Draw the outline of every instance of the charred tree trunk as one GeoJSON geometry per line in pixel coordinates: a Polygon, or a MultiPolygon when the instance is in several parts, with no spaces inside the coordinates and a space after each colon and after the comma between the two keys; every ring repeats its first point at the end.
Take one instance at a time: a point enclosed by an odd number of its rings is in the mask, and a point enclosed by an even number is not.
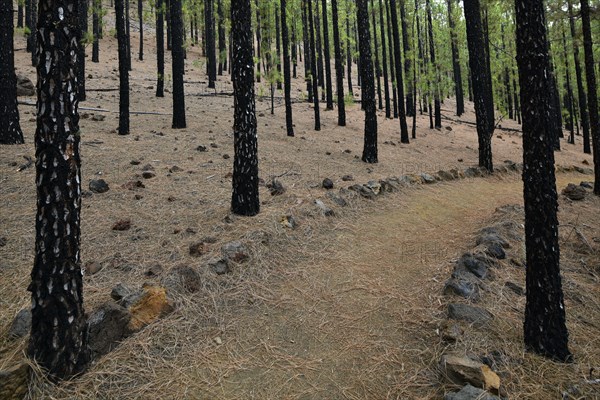
{"type": "Polygon", "coordinates": [[[347,50],[346,55],[347,61],[346,59],[347,67],[347,78],[349,94],[352,96],[353,95],[352,74],[352,56],[350,34],[350,16],[349,7],[350,1],[346,0],[346,42],[347,50]]]}
{"type": "Polygon", "coordinates": [[[281,74],[281,43],[280,36],[281,38],[280,18],[280,14],[275,11],[275,16],[276,38],[276,53],[277,59],[275,64],[277,69],[278,74],[277,85],[277,90],[282,90],[282,83],[280,78],[281,74]]]}
{"type": "MultiPolygon", "coordinates": [[[[81,45],[79,47],[80,54],[79,55],[79,65],[77,69],[78,96],[80,101],[86,101],[85,74],[85,46],[81,45]]],[[[82,44],[88,29],[88,13],[87,0],[80,0],[78,7],[79,27],[78,31],[79,35],[78,39],[82,44]]]]}
{"type": "Polygon", "coordinates": [[[410,43],[408,35],[408,26],[405,6],[406,0],[400,0],[400,8],[402,28],[402,35],[404,55],[404,71],[407,83],[406,94],[406,117],[414,116],[415,110],[414,111],[413,90],[413,86],[415,83],[410,78],[410,69],[411,67],[409,53],[410,55],[410,43]]]}
{"type": "Polygon", "coordinates": [[[554,132],[547,117],[551,103],[546,91],[550,66],[543,0],[515,0],[517,28],[517,52],[522,110],[524,163],[523,173],[525,212],[526,278],[526,289],[527,299],[525,312],[524,335],[526,349],[560,361],[569,361],[572,357],[568,349],[568,334],[565,322],[565,313],[559,265],[560,261],[557,210],[558,206],[554,168],[554,158],[552,146],[554,132]]]}
{"type": "Polygon", "coordinates": [[[383,4],[382,0],[379,0],[379,4],[380,28],[382,44],[382,60],[383,68],[384,88],[385,106],[386,118],[390,118],[391,114],[389,92],[388,65],[388,62],[386,44],[386,40],[384,18],[384,13],[383,4]]]}
{"type": "Polygon", "coordinates": [[[571,83],[570,68],[568,56],[566,35],[564,26],[565,25],[561,24],[561,29],[563,49],[563,55],[565,70],[565,94],[566,100],[565,104],[567,108],[569,115],[567,124],[567,128],[570,132],[569,143],[574,144],[575,143],[574,134],[575,130],[574,125],[574,105],[573,92],[571,83]]]}
{"type": "Polygon", "coordinates": [[[305,80],[307,87],[307,99],[310,104],[313,100],[313,92],[312,81],[311,77],[312,71],[310,51],[310,40],[308,16],[308,6],[305,0],[301,0],[302,14],[303,31],[303,35],[304,67],[304,72],[305,80]]]}
{"type": "Polygon", "coordinates": [[[125,25],[126,31],[127,53],[127,65],[128,71],[132,71],[131,56],[131,46],[130,23],[130,0],[125,0],[125,25]]]}
{"type": "Polygon", "coordinates": [[[396,0],[390,0],[389,4],[390,8],[391,20],[393,32],[394,60],[396,79],[396,85],[398,104],[399,117],[400,121],[401,139],[401,143],[409,143],[409,136],[404,105],[402,99],[404,99],[404,86],[402,74],[402,68],[400,48],[400,41],[398,29],[398,21],[396,9],[396,0]]]}
{"type": "Polygon", "coordinates": [[[570,29],[573,42],[573,50],[575,67],[578,93],[578,99],[581,123],[583,132],[583,149],[585,154],[591,154],[590,131],[589,116],[587,102],[587,96],[583,84],[583,75],[580,61],[578,40],[577,38],[575,26],[575,18],[572,6],[572,0],[568,0],[568,6],[570,29]]]}
{"type": "Polygon", "coordinates": [[[157,65],[157,82],[156,97],[164,97],[164,25],[164,5],[163,0],[156,0],[156,21],[157,65]]]}
{"type": "Polygon", "coordinates": [[[434,96],[435,121],[434,126],[437,130],[442,128],[441,119],[440,88],[440,81],[439,72],[436,60],[435,49],[435,42],[433,34],[433,28],[431,8],[430,0],[426,0],[427,17],[428,21],[429,37],[429,41],[431,61],[432,66],[434,73],[434,78],[435,82],[433,86],[434,96]]]}
{"type": "Polygon", "coordinates": [[[324,52],[325,68],[325,79],[326,101],[326,110],[333,110],[333,103],[332,82],[330,56],[329,30],[327,14],[327,0],[322,0],[323,29],[324,52]]]}
{"type": "Polygon", "coordinates": [[[172,129],[186,128],[185,102],[183,77],[184,67],[183,40],[183,31],[182,8],[181,0],[170,0],[170,8],[172,27],[172,68],[173,90],[173,108],[172,129]]]}
{"type": "Polygon", "coordinates": [[[99,53],[100,21],[101,9],[99,8],[102,0],[93,0],[92,28],[93,33],[92,56],[92,62],[97,63],[99,62],[99,53]]]}
{"type": "Polygon", "coordinates": [[[79,9],[77,0],[41,0],[38,24],[38,54],[45,54],[44,61],[37,66],[38,86],[38,105],[37,126],[35,135],[37,202],[35,258],[28,289],[32,296],[32,322],[28,353],[30,357],[46,370],[52,380],[67,379],[84,371],[90,360],[87,336],[87,327],[83,304],[83,277],[79,250],[80,242],[81,176],[80,137],[76,75],[79,64],[79,9]]]}
{"type": "MultiPolygon", "coordinates": [[[[318,84],[322,90],[322,94],[324,97],[325,88],[324,65],[322,53],[321,29],[320,25],[319,6],[319,0],[314,0],[314,27],[316,58],[317,62],[318,84]]],[[[311,7],[311,13],[313,10],[311,7]]],[[[313,4],[311,0],[311,5],[313,4]]]]}
{"type": "Polygon", "coordinates": [[[377,134],[377,125],[375,95],[373,65],[371,54],[369,19],[367,4],[367,0],[357,0],[357,14],[359,41],[359,50],[361,59],[362,71],[362,100],[364,104],[365,116],[365,121],[364,144],[362,156],[362,161],[369,163],[378,163],[377,134]]]}
{"type": "Polygon", "coordinates": [[[378,107],[380,110],[383,109],[383,104],[381,88],[381,70],[379,60],[379,49],[377,37],[376,13],[375,12],[374,2],[375,1],[371,0],[371,12],[373,31],[373,39],[374,45],[373,49],[375,54],[375,76],[377,80],[377,85],[378,107]]]}
{"type": "Polygon", "coordinates": [[[386,22],[389,41],[389,57],[390,77],[392,85],[393,114],[393,118],[398,118],[398,104],[397,100],[396,79],[395,67],[394,60],[393,41],[391,23],[388,1],[385,2],[386,14],[386,22]]]}
{"type": "Polygon", "coordinates": [[[308,12],[309,31],[310,35],[310,42],[311,74],[310,78],[313,92],[314,115],[315,121],[315,130],[320,132],[320,117],[319,102],[318,89],[316,60],[315,47],[315,32],[313,23],[312,0],[305,0],[307,4],[308,12]]]}
{"type": "Polygon", "coordinates": [[[24,143],[24,139],[20,124],[19,113],[17,103],[17,81],[14,66],[14,54],[13,33],[14,29],[13,14],[13,6],[12,2],[2,2],[0,5],[0,58],[2,61],[0,64],[0,122],[0,144],[20,144],[24,143]]]}
{"type": "Polygon", "coordinates": [[[297,44],[296,30],[295,15],[294,16],[292,26],[292,35],[291,56],[293,66],[293,70],[292,74],[293,78],[297,78],[297,65],[298,61],[297,44]]]}
{"type": "Polygon", "coordinates": [[[208,88],[215,88],[215,84],[217,73],[215,46],[215,30],[214,21],[213,0],[205,0],[205,13],[206,47],[208,74],[208,88]]]}
{"type": "Polygon", "coordinates": [[[218,75],[222,75],[224,70],[227,70],[226,42],[225,25],[223,10],[222,0],[217,0],[218,29],[218,38],[219,58],[218,75]]]}
{"type": "Polygon", "coordinates": [[[38,17],[38,12],[37,10],[38,0],[30,0],[29,6],[27,12],[29,15],[30,26],[28,26],[30,30],[29,36],[27,38],[27,46],[26,44],[27,52],[32,52],[32,65],[36,67],[35,57],[37,44],[36,41],[37,37],[37,33],[38,23],[37,25],[38,17]]]}
{"type": "Polygon", "coordinates": [[[116,21],[115,21],[117,33],[118,47],[119,81],[119,124],[118,131],[119,135],[129,135],[129,71],[127,63],[127,55],[128,51],[127,44],[126,22],[124,1],[129,0],[116,0],[115,5],[116,21]]]}
{"type": "Polygon", "coordinates": [[[479,166],[484,168],[491,172],[493,171],[491,141],[493,130],[489,128],[494,126],[493,115],[489,115],[489,110],[488,105],[492,92],[491,88],[488,84],[489,81],[486,75],[487,68],[486,59],[485,45],[479,0],[472,0],[464,3],[464,9],[466,22],[469,57],[470,72],[471,74],[477,124],[477,129],[479,145],[479,166]]]}
{"type": "Polygon", "coordinates": [[[139,29],[140,33],[139,44],[139,50],[138,59],[143,62],[143,36],[144,38],[143,31],[143,0],[138,0],[138,9],[139,29]]]}
{"type": "Polygon", "coordinates": [[[598,111],[598,101],[596,80],[594,62],[593,46],[590,19],[590,8],[588,0],[581,0],[581,14],[583,29],[584,48],[586,72],[586,77],[588,92],[589,116],[591,133],[593,145],[593,151],[595,178],[594,193],[600,196],[600,121],[598,111]]]}
{"type": "Polygon", "coordinates": [[[258,0],[255,0],[256,10],[256,22],[257,20],[256,34],[257,48],[255,56],[256,56],[256,65],[257,71],[256,78],[256,82],[261,82],[261,65],[260,67],[262,57],[261,48],[261,22],[260,9],[258,0]]]}
{"type": "Polygon", "coordinates": [[[166,25],[166,33],[167,51],[171,51],[172,49],[172,28],[171,7],[171,0],[165,0],[166,9],[165,13],[166,25]]]}
{"type": "Polygon", "coordinates": [[[453,68],[455,92],[456,104],[456,112],[457,116],[461,116],[464,112],[464,99],[462,83],[462,76],[460,62],[460,58],[456,31],[453,13],[453,2],[456,0],[447,0],[448,16],[451,39],[451,47],[453,68]]]}
{"type": "Polygon", "coordinates": [[[24,3],[23,3],[20,1],[18,1],[18,3],[17,8],[18,6],[17,13],[17,28],[23,28],[24,16],[24,3]]]}
{"type": "Polygon", "coordinates": [[[253,57],[252,52],[252,36],[250,24],[251,16],[250,0],[231,0],[231,28],[233,43],[231,70],[234,90],[234,149],[235,153],[232,182],[232,196],[231,209],[234,214],[249,216],[255,215],[260,211],[257,142],[257,124],[255,106],[253,57]]]}
{"type": "Polygon", "coordinates": [[[340,40],[338,16],[337,0],[331,0],[332,6],[332,18],[333,30],[334,52],[335,58],[336,80],[337,101],[338,109],[338,126],[346,126],[344,93],[343,80],[343,76],[344,74],[342,62],[341,44],[340,40]]]}
{"type": "Polygon", "coordinates": [[[282,37],[283,51],[284,87],[285,106],[286,118],[286,124],[287,136],[294,136],[292,113],[291,92],[291,80],[290,65],[289,44],[287,20],[286,0],[280,0],[282,37]]]}

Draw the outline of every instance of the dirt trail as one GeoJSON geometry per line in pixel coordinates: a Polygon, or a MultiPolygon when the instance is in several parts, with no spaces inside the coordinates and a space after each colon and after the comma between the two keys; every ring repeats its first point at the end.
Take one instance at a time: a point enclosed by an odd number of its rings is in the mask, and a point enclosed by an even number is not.
{"type": "MultiPolygon", "coordinates": [[[[522,184],[517,174],[502,179],[492,178],[469,180],[415,189],[403,194],[388,196],[377,200],[377,205],[357,220],[342,222],[328,246],[327,256],[307,265],[283,266],[292,270],[281,285],[273,288],[274,298],[260,306],[257,312],[240,318],[239,323],[223,336],[225,344],[216,358],[208,362],[214,367],[222,362],[236,367],[228,371],[210,395],[220,398],[273,399],[287,398],[317,399],[414,398],[415,388],[426,398],[439,394],[435,369],[435,347],[439,342],[435,330],[444,312],[436,296],[449,272],[449,261],[470,247],[470,237],[498,207],[510,203],[522,203],[522,184]]],[[[559,174],[558,187],[586,178],[578,174],[559,174]]]]}

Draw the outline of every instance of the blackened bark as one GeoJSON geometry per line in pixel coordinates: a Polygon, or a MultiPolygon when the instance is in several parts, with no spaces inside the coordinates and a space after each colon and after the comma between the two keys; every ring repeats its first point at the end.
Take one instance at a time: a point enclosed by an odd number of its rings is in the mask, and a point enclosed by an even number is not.
{"type": "Polygon", "coordinates": [[[580,62],[578,39],[576,34],[575,23],[575,17],[572,6],[572,0],[568,0],[568,10],[571,35],[573,42],[573,51],[575,67],[578,92],[578,99],[581,123],[583,132],[583,151],[587,154],[591,154],[590,133],[589,116],[587,102],[587,96],[583,84],[583,74],[580,62]]]}
{"type": "MultiPolygon", "coordinates": [[[[559,94],[552,62],[550,60],[549,69],[549,79],[547,80],[548,88],[548,94],[550,97],[550,103],[549,116],[553,133],[553,144],[556,151],[560,150],[560,138],[564,136],[562,129],[562,119],[559,94]]],[[[550,44],[548,41],[548,48],[550,51],[550,44]]]]}
{"type": "Polygon", "coordinates": [[[92,47],[92,62],[99,63],[99,36],[100,14],[100,6],[101,0],[93,0],[92,19],[93,42],[92,47]]]}
{"type": "Polygon", "coordinates": [[[131,56],[131,46],[130,23],[130,0],[125,0],[125,21],[126,35],[127,51],[126,56],[127,54],[127,66],[129,71],[132,71],[131,56]]]}
{"type": "Polygon", "coordinates": [[[138,0],[138,9],[139,29],[140,33],[139,44],[139,50],[138,59],[143,62],[143,0],[138,0]]]}
{"type": "Polygon", "coordinates": [[[571,82],[569,59],[568,56],[566,35],[564,25],[565,24],[561,23],[561,29],[563,49],[563,55],[562,53],[565,69],[565,105],[568,111],[569,116],[566,125],[570,132],[569,143],[573,144],[575,143],[574,134],[575,131],[574,126],[574,105],[573,92],[571,82]]]}
{"type": "Polygon", "coordinates": [[[255,215],[260,211],[258,171],[257,136],[257,124],[255,106],[253,61],[252,52],[252,35],[249,22],[251,18],[251,11],[250,0],[231,0],[231,13],[233,46],[231,67],[234,90],[234,147],[235,151],[232,184],[233,188],[231,208],[233,213],[240,215],[251,216],[255,215]]]}
{"type": "Polygon", "coordinates": [[[393,114],[393,118],[398,118],[397,90],[396,89],[396,79],[394,59],[392,31],[391,24],[390,14],[388,1],[385,1],[386,21],[388,35],[389,41],[389,60],[390,74],[390,78],[392,85],[393,114]]]}
{"type": "Polygon", "coordinates": [[[310,77],[313,93],[314,114],[315,122],[315,130],[320,132],[320,121],[319,98],[318,94],[317,71],[316,63],[315,44],[315,32],[313,23],[312,0],[305,0],[306,4],[307,4],[310,42],[311,73],[310,77]]]}
{"type": "Polygon", "coordinates": [[[256,10],[256,22],[257,20],[256,34],[257,48],[255,56],[256,58],[256,65],[257,71],[256,78],[256,82],[261,82],[261,67],[260,65],[262,57],[261,48],[261,22],[260,9],[258,0],[255,0],[256,10]]]}
{"type": "Polygon", "coordinates": [[[171,0],[165,0],[166,8],[165,14],[166,24],[166,35],[167,47],[167,51],[171,51],[172,49],[172,28],[171,7],[171,0]]]}
{"type": "MultiPolygon", "coordinates": [[[[316,57],[317,63],[318,83],[322,90],[322,94],[324,95],[325,88],[324,69],[324,64],[322,54],[322,49],[321,32],[319,12],[319,0],[314,0],[314,28],[316,57]]],[[[313,10],[311,7],[311,13],[313,10]]],[[[313,4],[311,0],[311,5],[313,4]]]]}
{"type": "Polygon", "coordinates": [[[517,120],[518,124],[521,124],[521,111],[519,97],[519,93],[517,87],[517,82],[515,78],[513,76],[513,96],[515,108],[515,113],[517,120]]]}
{"type": "Polygon", "coordinates": [[[291,80],[289,46],[289,42],[287,20],[286,0],[280,0],[282,37],[283,53],[284,84],[285,109],[286,115],[286,124],[287,136],[294,136],[292,113],[291,92],[291,80]]]}
{"type": "Polygon", "coordinates": [[[17,82],[14,66],[14,54],[13,33],[14,29],[13,14],[13,6],[12,2],[2,2],[0,5],[0,58],[3,62],[0,62],[0,122],[0,144],[20,144],[24,143],[23,134],[20,125],[19,113],[17,103],[17,94],[16,90],[17,82]]]}
{"type": "Polygon", "coordinates": [[[34,59],[36,51],[37,43],[36,45],[37,31],[37,22],[38,14],[37,10],[38,0],[30,0],[29,5],[27,8],[27,13],[29,16],[29,23],[28,27],[30,30],[29,36],[27,38],[27,43],[26,48],[28,52],[32,53],[32,63],[35,67],[34,59]]]}
{"type": "Polygon", "coordinates": [[[357,14],[359,41],[359,47],[362,69],[362,100],[364,104],[365,116],[365,121],[364,144],[362,156],[363,161],[369,163],[378,163],[377,134],[377,124],[373,64],[371,54],[369,19],[367,4],[367,0],[357,0],[357,14]]]}
{"type": "Polygon", "coordinates": [[[382,0],[379,0],[379,4],[380,28],[382,44],[382,63],[383,67],[384,89],[385,106],[386,118],[390,118],[391,114],[389,92],[388,68],[388,64],[386,44],[386,39],[385,30],[386,26],[384,22],[384,8],[382,0]]]}
{"type": "Polygon", "coordinates": [[[346,0],[346,43],[347,49],[346,54],[347,74],[347,78],[349,94],[353,96],[352,73],[352,57],[350,33],[350,13],[349,9],[350,1],[346,0]]]}
{"type": "Polygon", "coordinates": [[[205,0],[205,12],[206,46],[208,74],[208,88],[215,88],[215,82],[217,73],[215,47],[215,30],[214,21],[213,0],[205,0]]]}
{"type": "Polygon", "coordinates": [[[581,0],[581,12],[586,73],[586,77],[588,92],[589,115],[591,135],[592,137],[595,178],[594,193],[600,196],[600,121],[598,111],[598,101],[597,90],[594,61],[593,46],[590,19],[590,8],[588,0],[581,0]]]}
{"type": "Polygon", "coordinates": [[[277,89],[280,90],[282,89],[282,83],[280,78],[281,76],[281,43],[280,39],[281,35],[280,20],[280,15],[275,9],[275,16],[276,38],[276,54],[277,58],[276,62],[276,66],[278,74],[277,85],[277,89]]]}
{"type": "Polygon", "coordinates": [[[326,110],[333,110],[333,103],[332,82],[330,56],[329,30],[327,14],[327,0],[322,0],[323,29],[324,50],[325,70],[325,78],[326,100],[326,110]]]}
{"type": "Polygon", "coordinates": [[[344,73],[343,69],[340,37],[339,30],[338,15],[337,0],[331,0],[332,6],[332,15],[333,33],[334,49],[336,76],[336,88],[337,94],[338,116],[338,126],[346,126],[344,93],[343,78],[344,73]]]}
{"type": "Polygon", "coordinates": [[[429,38],[429,42],[431,61],[432,67],[434,71],[434,83],[433,87],[434,95],[435,121],[434,126],[437,130],[441,128],[441,115],[440,92],[440,82],[438,66],[436,62],[435,48],[435,44],[433,32],[432,16],[431,9],[430,0],[426,0],[427,17],[428,21],[429,38]]]}
{"type": "Polygon", "coordinates": [[[293,15],[292,30],[292,39],[291,52],[291,56],[293,67],[292,77],[297,79],[297,64],[298,60],[297,45],[296,29],[295,14],[293,15]]]}
{"type": "Polygon", "coordinates": [[[307,94],[308,92],[307,100],[310,104],[313,100],[313,92],[312,81],[310,78],[312,72],[310,50],[310,39],[308,17],[308,6],[305,0],[301,0],[302,13],[303,35],[304,67],[304,72],[305,80],[307,87],[307,94]]]}
{"type": "Polygon", "coordinates": [[[183,73],[184,69],[183,40],[183,31],[182,8],[181,0],[170,0],[172,31],[172,66],[173,88],[173,110],[172,129],[186,128],[185,100],[184,95],[183,73]]]}
{"type": "MultiPolygon", "coordinates": [[[[80,53],[78,58],[79,60],[79,65],[77,69],[78,96],[80,101],[85,101],[86,99],[85,78],[86,80],[85,71],[85,46],[80,44],[79,49],[80,53]]],[[[87,0],[79,0],[78,8],[79,14],[79,35],[78,40],[82,43],[85,38],[88,28],[88,13],[87,0]]]]}
{"type": "Polygon", "coordinates": [[[24,4],[20,1],[18,2],[17,19],[17,28],[23,28],[24,14],[24,4]]]}
{"type": "Polygon", "coordinates": [[[453,67],[454,80],[456,104],[456,115],[461,116],[464,112],[464,97],[462,83],[462,75],[461,71],[459,50],[457,42],[458,42],[453,13],[453,2],[456,0],[447,0],[448,16],[451,39],[451,47],[453,67]]]}
{"type": "Polygon", "coordinates": [[[493,91],[490,54],[489,31],[489,27],[487,5],[483,9],[484,22],[483,23],[483,29],[485,49],[485,75],[488,95],[485,96],[485,100],[487,111],[489,127],[491,136],[495,127],[495,123],[493,91]]]}
{"type": "Polygon", "coordinates": [[[225,29],[225,22],[224,20],[222,0],[217,0],[218,29],[218,38],[219,58],[218,75],[222,75],[224,70],[227,70],[226,42],[225,29]]]}
{"type": "Polygon", "coordinates": [[[557,211],[558,206],[554,168],[554,158],[552,146],[553,132],[547,117],[551,105],[547,92],[550,63],[547,43],[543,0],[515,0],[517,28],[517,60],[519,71],[520,93],[522,106],[524,165],[523,172],[525,215],[526,275],[526,302],[524,332],[525,345],[528,350],[561,361],[568,361],[572,357],[568,349],[568,334],[565,322],[565,313],[559,265],[560,260],[557,211]]]}
{"type": "Polygon", "coordinates": [[[383,105],[381,89],[381,70],[379,60],[379,50],[377,36],[376,14],[373,0],[371,0],[371,12],[373,31],[373,39],[374,45],[373,49],[375,54],[375,76],[377,80],[377,85],[378,107],[379,109],[383,109],[383,105]]]}
{"type": "Polygon", "coordinates": [[[32,323],[28,351],[29,356],[45,369],[52,380],[60,380],[69,378],[84,371],[89,363],[90,355],[87,340],[87,328],[83,305],[83,283],[79,248],[80,242],[81,175],[79,114],[76,77],[79,64],[79,29],[78,0],[41,0],[38,24],[37,52],[44,55],[44,61],[37,66],[38,85],[37,126],[35,135],[37,202],[35,256],[29,288],[32,298],[32,323]]]}
{"type": "Polygon", "coordinates": [[[165,73],[164,70],[164,10],[165,6],[162,0],[156,0],[156,24],[157,68],[157,82],[156,97],[164,97],[164,77],[165,73]]]}
{"type": "Polygon", "coordinates": [[[493,115],[489,115],[488,103],[492,93],[486,73],[487,69],[486,62],[487,53],[481,49],[485,49],[485,46],[479,0],[472,0],[464,3],[464,10],[466,23],[470,70],[473,90],[473,94],[477,124],[477,129],[479,145],[479,166],[485,168],[492,173],[493,169],[491,141],[493,130],[489,128],[494,126],[493,115]]]}
{"type": "Polygon", "coordinates": [[[400,40],[398,28],[398,21],[396,9],[396,0],[390,0],[389,4],[390,8],[391,21],[393,32],[393,40],[394,54],[394,60],[396,79],[396,88],[397,92],[399,117],[400,121],[401,139],[401,143],[409,143],[409,137],[404,104],[405,103],[401,100],[405,98],[404,93],[404,87],[400,48],[400,40]]]}
{"type": "Polygon", "coordinates": [[[406,116],[413,116],[415,112],[413,103],[413,86],[416,84],[409,77],[411,76],[410,71],[411,67],[409,53],[410,55],[410,43],[408,33],[408,27],[405,6],[406,0],[400,0],[400,7],[402,30],[402,36],[404,56],[404,70],[406,78],[406,116]]]}
{"type": "Polygon", "coordinates": [[[125,23],[126,25],[125,8],[124,2],[129,0],[115,0],[116,23],[118,46],[119,76],[120,87],[119,90],[119,122],[118,133],[121,135],[129,135],[129,71],[127,63],[128,59],[127,53],[128,53],[125,23]]]}

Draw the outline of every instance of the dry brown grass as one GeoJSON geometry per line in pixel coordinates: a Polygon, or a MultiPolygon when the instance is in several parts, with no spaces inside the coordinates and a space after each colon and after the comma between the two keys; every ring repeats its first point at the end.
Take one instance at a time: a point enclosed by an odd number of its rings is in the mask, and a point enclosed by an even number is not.
{"type": "MultiPolygon", "coordinates": [[[[192,96],[206,91],[203,83],[186,84],[189,128],[171,131],[169,115],[132,115],[132,134],[126,138],[115,135],[117,114],[110,113],[104,123],[83,119],[83,183],[100,174],[111,184],[111,191],[82,200],[82,258],[103,264],[103,271],[85,278],[85,299],[88,312],[109,299],[110,291],[119,281],[132,286],[168,281],[169,270],[186,263],[201,273],[203,287],[194,294],[170,290],[176,311],[129,338],[109,354],[96,362],[84,376],[57,386],[48,385],[38,373],[29,397],[53,399],[193,399],[322,399],[439,398],[450,386],[441,384],[436,362],[447,347],[435,332],[445,317],[445,300],[440,293],[453,259],[470,248],[470,234],[489,220],[497,206],[522,201],[518,174],[408,189],[370,201],[350,197],[348,208],[335,207],[336,217],[323,217],[311,202],[318,198],[333,205],[318,184],[327,176],[342,188],[341,175],[352,174],[358,183],[389,176],[472,165],[477,162],[475,129],[451,122],[452,131],[429,131],[426,117],[418,117],[418,138],[410,145],[399,145],[397,121],[380,121],[380,164],[368,166],[354,157],[362,151],[362,114],[356,105],[348,109],[348,128],[335,127],[336,112],[322,112],[323,131],[313,132],[309,104],[294,105],[297,138],[285,138],[282,108],[270,117],[267,102],[258,102],[261,178],[288,173],[281,179],[289,191],[274,198],[261,188],[262,210],[254,219],[228,215],[231,160],[221,156],[232,155],[231,98],[192,96]],[[252,254],[251,262],[236,267],[231,275],[215,276],[204,264],[226,241],[239,239],[249,244],[252,254]],[[208,236],[218,239],[205,257],[189,257],[188,245],[208,236]],[[129,190],[121,186],[138,178],[144,164],[154,165],[157,177],[144,181],[145,189],[129,190]],[[131,231],[113,232],[110,226],[120,218],[132,219],[131,231]],[[143,274],[152,263],[159,263],[165,268],[160,278],[148,278],[143,274]],[[300,222],[295,231],[283,227],[278,221],[288,213],[300,222]],[[220,147],[199,154],[194,148],[212,143],[220,147]],[[175,164],[182,172],[167,172],[175,164]],[[141,160],[140,166],[131,165],[129,160],[141,160]]],[[[499,371],[510,398],[553,399],[572,384],[579,384],[588,398],[598,398],[596,386],[582,384],[591,367],[599,368],[598,315],[598,198],[580,204],[562,203],[564,273],[569,326],[576,363],[566,366],[544,360],[522,351],[521,316],[524,304],[502,288],[504,280],[522,280],[522,271],[509,267],[500,269],[483,302],[497,317],[487,330],[470,329],[455,349],[480,355],[500,349],[509,359],[499,371]],[[591,253],[566,224],[576,226],[594,248],[591,253]]],[[[20,309],[29,305],[27,287],[33,259],[35,196],[33,167],[17,174],[12,163],[34,153],[31,109],[23,108],[21,115],[28,144],[0,148],[0,235],[9,239],[0,252],[0,369],[24,358],[25,340],[10,342],[5,338],[10,322],[20,309]]],[[[170,98],[154,99],[152,36],[148,35],[146,62],[135,62],[132,77],[132,109],[170,112],[170,98]]],[[[117,87],[114,39],[103,40],[100,65],[88,63],[88,88],[117,87]]],[[[520,159],[519,137],[499,132],[504,138],[494,138],[495,160],[520,159]]],[[[116,109],[116,93],[89,92],[86,106],[116,109]]],[[[592,158],[569,146],[556,156],[560,164],[579,164],[592,158]]],[[[192,65],[198,51],[190,48],[186,80],[203,81],[203,68],[192,65]]],[[[17,68],[32,75],[26,53],[18,51],[17,68]]],[[[559,175],[559,187],[584,175],[559,175]]],[[[226,77],[220,79],[221,88],[231,90],[226,77]]],[[[451,115],[452,102],[447,99],[444,113],[451,115]]],[[[19,37],[16,48],[25,47],[19,37]]],[[[474,120],[471,111],[464,119],[474,120]]]]}

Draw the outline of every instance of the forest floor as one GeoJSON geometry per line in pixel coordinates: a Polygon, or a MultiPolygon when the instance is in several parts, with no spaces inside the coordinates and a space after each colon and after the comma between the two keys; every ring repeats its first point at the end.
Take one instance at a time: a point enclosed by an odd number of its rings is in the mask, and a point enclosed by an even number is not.
{"type": "MultiPolygon", "coordinates": [[[[568,325],[575,362],[566,366],[523,352],[521,326],[525,299],[501,290],[507,280],[524,286],[524,269],[502,264],[491,293],[480,303],[492,311],[496,319],[484,329],[468,329],[462,340],[449,346],[438,333],[447,311],[442,289],[456,258],[472,247],[475,232],[499,218],[495,210],[505,204],[522,204],[522,184],[518,172],[409,188],[371,200],[348,196],[348,206],[338,207],[320,183],[330,177],[336,189],[383,178],[477,166],[477,139],[474,125],[446,120],[442,131],[430,130],[427,116],[417,117],[417,139],[400,145],[398,120],[386,120],[379,111],[379,164],[362,163],[363,115],[358,104],[348,106],[347,128],[336,126],[337,111],[321,111],[322,131],[314,132],[312,106],[305,102],[294,104],[295,139],[285,136],[284,108],[280,99],[272,116],[268,99],[257,100],[260,176],[266,182],[277,176],[287,189],[283,195],[273,196],[261,186],[261,214],[251,218],[234,217],[229,210],[233,148],[231,95],[214,96],[206,86],[204,66],[195,47],[188,49],[185,90],[188,128],[171,130],[171,97],[156,98],[153,36],[146,34],[146,60],[141,62],[133,55],[131,78],[131,110],[157,113],[131,116],[131,135],[117,136],[118,91],[89,91],[81,110],[83,188],[94,178],[104,178],[112,189],[82,199],[82,260],[85,265],[93,261],[104,267],[98,273],[85,276],[85,302],[88,313],[110,299],[111,289],[120,282],[136,287],[145,281],[159,282],[175,267],[184,263],[199,271],[204,285],[194,294],[172,293],[176,311],[125,340],[113,351],[95,362],[85,375],[57,387],[39,386],[31,393],[33,398],[87,398],[326,399],[438,398],[454,387],[443,382],[438,365],[440,356],[449,349],[481,355],[500,350],[510,359],[499,372],[504,392],[511,398],[562,398],[564,392],[578,387],[584,398],[600,398],[598,385],[585,383],[600,370],[600,345],[597,333],[600,323],[600,198],[592,196],[575,203],[560,195],[561,247],[568,325]],[[205,265],[223,243],[240,239],[249,245],[252,259],[225,275],[215,275],[205,265]],[[217,239],[200,258],[189,256],[188,246],[207,237],[217,239]],[[132,229],[121,232],[110,229],[122,218],[132,219],[132,229]],[[335,216],[325,217],[313,202],[318,199],[334,209],[335,216]],[[156,262],[163,267],[163,274],[150,279],[144,272],[156,262]],[[284,216],[293,216],[298,226],[291,230],[280,223],[284,216]],[[141,172],[147,164],[153,166],[156,177],[143,180],[141,172]],[[127,184],[141,179],[145,188],[128,189],[127,184]],[[354,182],[343,182],[343,175],[353,175],[354,182]],[[104,109],[112,112],[88,111],[84,107],[104,109]],[[573,233],[575,226],[586,241],[573,233]]],[[[34,157],[34,108],[24,105],[20,109],[26,144],[0,147],[0,236],[8,239],[0,251],[0,370],[22,359],[27,339],[9,342],[6,332],[17,312],[31,303],[26,290],[33,261],[35,200],[35,167],[16,172],[24,156],[34,157]]],[[[87,89],[118,89],[116,41],[108,35],[101,42],[100,64],[86,63],[87,89]]],[[[492,141],[495,163],[523,158],[519,132],[497,130],[492,141]]],[[[593,161],[576,145],[563,144],[563,151],[555,153],[557,165],[589,167],[593,161]]],[[[16,38],[16,70],[36,81],[22,37],[16,38]]],[[[558,189],[593,177],[572,171],[557,174],[558,189]]],[[[232,92],[228,75],[219,78],[217,92],[232,92]]],[[[442,114],[455,120],[452,99],[442,104],[442,114]]],[[[303,80],[294,80],[294,97],[300,99],[303,80]]],[[[471,103],[461,121],[475,121],[471,103]]],[[[522,245],[512,250],[517,260],[524,257],[522,245]]],[[[517,123],[503,120],[502,127],[519,130],[517,123]]],[[[267,94],[269,89],[260,85],[256,94],[267,94]]],[[[132,47],[137,48],[137,34],[133,32],[132,47]]]]}

